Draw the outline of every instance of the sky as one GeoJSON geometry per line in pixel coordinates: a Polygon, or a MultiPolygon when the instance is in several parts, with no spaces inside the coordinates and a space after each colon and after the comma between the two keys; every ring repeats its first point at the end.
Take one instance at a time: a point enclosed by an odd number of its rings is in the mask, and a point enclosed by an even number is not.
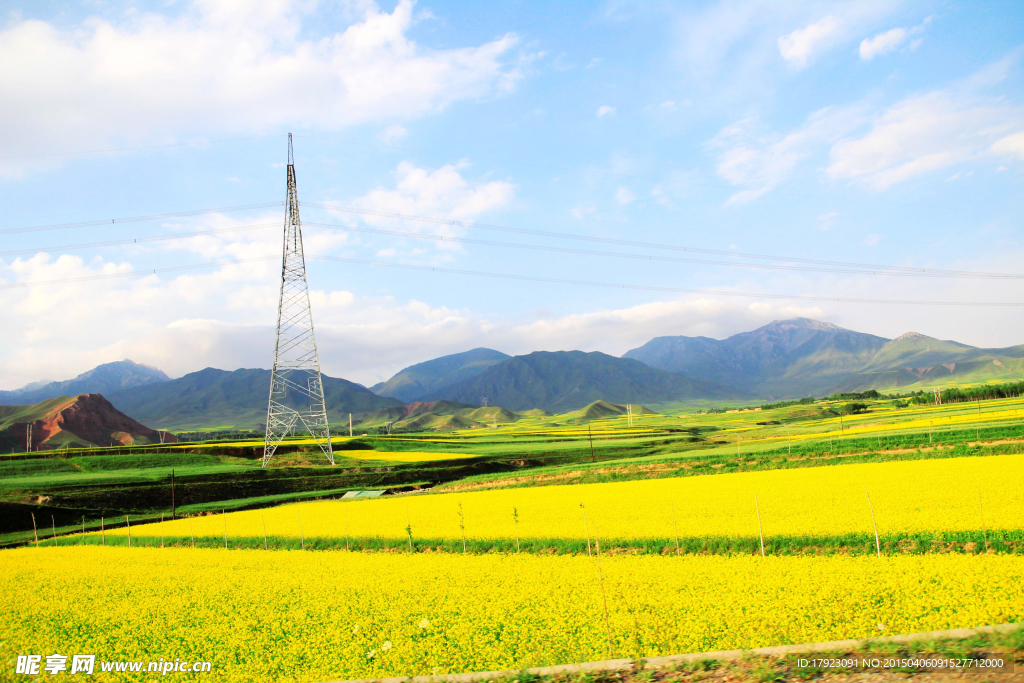
{"type": "Polygon", "coordinates": [[[129,358],[178,376],[204,368],[271,367],[278,300],[288,133],[292,132],[310,295],[322,370],[369,386],[414,363],[484,345],[511,354],[575,349],[620,354],[664,334],[724,337],[799,315],[890,338],[910,331],[990,348],[1024,343],[1024,308],[1024,278],[1024,6],[1020,2],[728,0],[704,2],[346,2],[217,0],[73,3],[0,1],[0,389],[69,378],[102,363],[129,358]]]}

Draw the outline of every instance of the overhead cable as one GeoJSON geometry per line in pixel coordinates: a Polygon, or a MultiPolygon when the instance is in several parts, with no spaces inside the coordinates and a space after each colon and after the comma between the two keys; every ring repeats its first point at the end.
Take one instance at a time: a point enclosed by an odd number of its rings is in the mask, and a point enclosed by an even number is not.
{"type": "Polygon", "coordinates": [[[13,234],[97,226],[156,220],[167,218],[186,217],[206,214],[239,211],[266,208],[281,207],[285,205],[282,201],[209,209],[155,214],[72,223],[57,224],[27,227],[0,229],[0,234],[13,234]]]}
{"type": "Polygon", "coordinates": [[[279,260],[280,256],[268,256],[224,261],[217,261],[205,263],[117,273],[108,273],[68,278],[49,280],[20,282],[0,284],[0,290],[59,284],[65,284],[130,277],[143,277],[149,275],[192,270],[262,261],[279,260]]]}
{"type": "MultiPolygon", "coordinates": [[[[630,290],[740,297],[745,298],[880,304],[982,307],[1023,307],[1024,303],[1006,302],[950,301],[883,299],[795,295],[685,288],[590,281],[548,277],[478,271],[327,256],[309,255],[306,259],[440,273],[525,281],[630,290]]],[[[278,256],[254,257],[254,258],[212,262],[121,273],[103,274],[61,279],[0,284],[0,290],[111,279],[183,271],[254,262],[277,260],[278,256]]]]}
{"type": "Polygon", "coordinates": [[[1024,303],[909,300],[790,295],[703,289],[680,288],[649,285],[637,285],[579,280],[501,273],[497,273],[398,263],[313,255],[306,258],[318,260],[442,273],[526,281],[633,290],[728,296],[748,298],[760,298],[851,303],[954,306],[1021,307],[1024,303]]]}
{"type": "Polygon", "coordinates": [[[54,247],[13,250],[0,252],[0,257],[43,252],[56,252],[115,246],[120,246],[178,239],[192,237],[219,234],[280,226],[280,222],[236,226],[232,227],[155,236],[125,239],[54,247]]]}
{"type": "Polygon", "coordinates": [[[460,237],[451,237],[385,229],[354,226],[346,226],[305,221],[303,225],[322,228],[391,236],[456,244],[466,244],[549,252],[611,257],[638,260],[761,269],[865,275],[882,275],[907,277],[987,279],[1011,279],[1024,280],[1024,275],[976,273],[949,274],[929,271],[925,272],[873,270],[819,266],[740,262],[615,252],[494,241],[460,237]]]}
{"type": "Polygon", "coordinates": [[[1016,274],[895,266],[758,254],[725,250],[719,250],[591,236],[560,232],[511,227],[482,223],[395,213],[318,203],[303,202],[301,205],[339,212],[429,223],[514,233],[644,248],[753,259],[852,268],[873,271],[892,271],[926,273],[941,273],[948,276],[982,276],[1021,277],[1016,274]]]}

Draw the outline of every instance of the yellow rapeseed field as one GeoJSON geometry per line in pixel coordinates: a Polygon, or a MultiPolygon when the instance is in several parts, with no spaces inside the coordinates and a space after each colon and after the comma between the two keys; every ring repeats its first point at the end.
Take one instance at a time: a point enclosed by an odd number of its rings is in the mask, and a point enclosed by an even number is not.
{"type": "MultiPolygon", "coordinates": [[[[370,500],[315,502],[133,527],[132,536],[222,536],[258,538],[267,535],[299,538],[301,522],[304,538],[380,537],[386,539],[405,539],[407,524],[416,538],[460,538],[463,532],[471,539],[512,538],[517,532],[512,510],[517,513],[520,538],[583,539],[585,532],[580,504],[585,503],[590,532],[606,539],[671,538],[678,531],[679,537],[757,537],[756,494],[764,533],[768,537],[793,536],[827,536],[872,531],[869,496],[881,535],[889,537],[918,532],[1024,528],[1024,455],[1012,455],[905,461],[581,485],[520,488],[370,500]]],[[[125,535],[125,528],[106,533],[125,535]]]]}
{"type": "MultiPolygon", "coordinates": [[[[621,657],[752,647],[1021,621],[1024,616],[1024,558],[1016,556],[927,555],[882,557],[618,556],[601,560],[611,628],[606,632],[597,560],[583,556],[405,554],[152,548],[59,547],[0,551],[4,589],[0,594],[0,651],[9,673],[18,654],[95,654],[98,660],[210,660],[214,665],[204,681],[320,681],[348,678],[505,669],[621,657]]],[[[146,674],[116,674],[117,680],[147,680],[146,674]]]]}

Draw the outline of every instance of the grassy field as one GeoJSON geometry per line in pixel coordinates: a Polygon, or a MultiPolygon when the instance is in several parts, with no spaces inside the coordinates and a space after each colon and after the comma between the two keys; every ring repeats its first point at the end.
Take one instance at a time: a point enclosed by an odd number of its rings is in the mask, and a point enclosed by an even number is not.
{"type": "Polygon", "coordinates": [[[844,402],[820,402],[774,409],[706,414],[635,414],[632,428],[623,415],[585,420],[586,411],[554,416],[534,414],[494,427],[388,436],[334,437],[336,465],[331,467],[308,438],[287,441],[267,469],[261,468],[262,441],[227,441],[5,455],[0,458],[0,543],[20,543],[38,536],[40,527],[62,533],[99,528],[100,520],[129,517],[150,521],[174,515],[263,507],[289,501],[338,497],[352,490],[433,488],[437,492],[697,476],[707,474],[815,467],[849,463],[1010,454],[1024,451],[1024,400],[1004,399],[976,403],[896,408],[893,401],[867,401],[866,413],[839,416],[844,402]]]}

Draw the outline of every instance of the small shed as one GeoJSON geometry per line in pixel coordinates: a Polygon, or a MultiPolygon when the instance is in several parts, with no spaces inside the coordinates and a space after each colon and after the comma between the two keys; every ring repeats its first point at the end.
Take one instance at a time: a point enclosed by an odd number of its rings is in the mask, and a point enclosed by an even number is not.
{"type": "Polygon", "coordinates": [[[387,490],[369,490],[365,491],[349,491],[342,495],[342,499],[367,498],[376,498],[386,494],[387,490]]]}

